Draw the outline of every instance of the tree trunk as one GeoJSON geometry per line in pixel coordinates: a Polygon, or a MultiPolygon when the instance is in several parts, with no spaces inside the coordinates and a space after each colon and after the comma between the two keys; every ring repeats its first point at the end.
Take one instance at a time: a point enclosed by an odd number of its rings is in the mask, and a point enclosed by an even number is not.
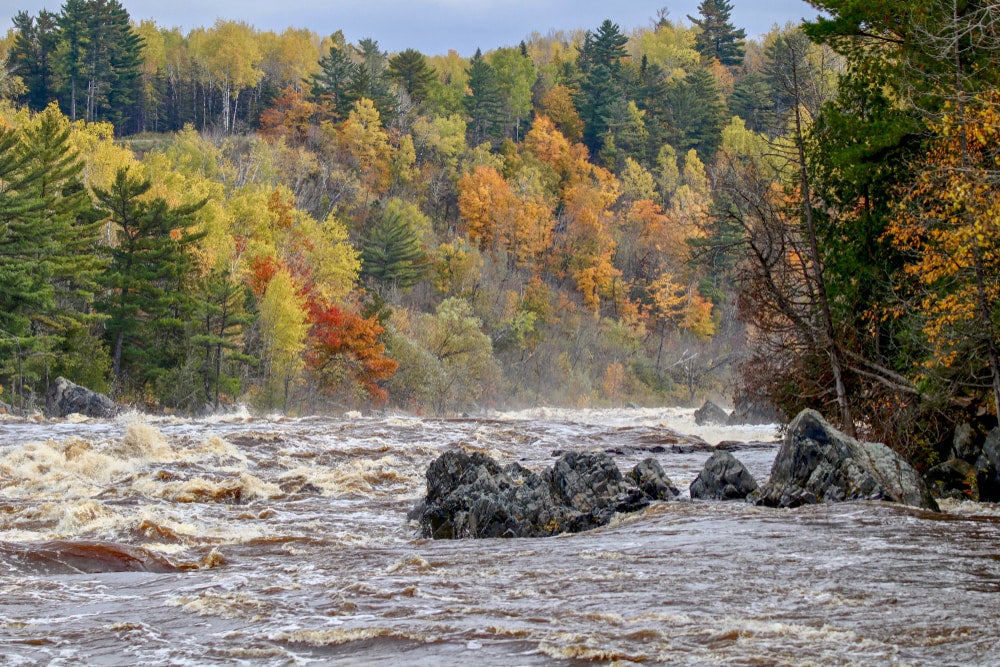
{"type": "Polygon", "coordinates": [[[804,134],[799,93],[799,75],[798,66],[799,60],[794,52],[791,52],[791,74],[796,105],[794,113],[796,150],[798,154],[800,186],[813,275],[811,279],[814,283],[819,302],[820,315],[832,373],[834,377],[837,401],[840,412],[841,426],[846,434],[855,437],[856,430],[843,377],[843,368],[824,276],[823,267],[815,228],[814,213],[811,197],[811,190],[804,146],[804,134]]]}

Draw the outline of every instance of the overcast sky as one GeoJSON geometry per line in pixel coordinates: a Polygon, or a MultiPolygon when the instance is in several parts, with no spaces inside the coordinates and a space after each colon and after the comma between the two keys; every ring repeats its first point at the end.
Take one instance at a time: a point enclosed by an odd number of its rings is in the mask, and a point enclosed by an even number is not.
{"type": "MultiPolygon", "coordinates": [[[[428,55],[444,54],[451,48],[468,57],[479,47],[485,51],[502,46],[514,46],[534,31],[545,34],[551,29],[595,29],[607,17],[628,33],[632,28],[649,25],[661,7],[667,7],[670,20],[687,22],[687,14],[697,16],[698,0],[493,0],[290,0],[283,1],[237,0],[120,0],[134,20],[153,19],[163,27],[181,27],[185,32],[195,27],[212,25],[217,18],[245,21],[260,29],[280,31],[288,27],[308,28],[324,36],[341,28],[350,43],[369,36],[377,41],[383,49],[392,52],[413,47],[428,55]]],[[[765,33],[774,25],[816,16],[816,11],[803,0],[732,0],[732,22],[753,37],[765,33]]],[[[4,30],[11,26],[11,17],[21,9],[35,15],[42,7],[57,12],[62,4],[62,0],[4,0],[3,6],[13,6],[0,19],[4,30]]]]}

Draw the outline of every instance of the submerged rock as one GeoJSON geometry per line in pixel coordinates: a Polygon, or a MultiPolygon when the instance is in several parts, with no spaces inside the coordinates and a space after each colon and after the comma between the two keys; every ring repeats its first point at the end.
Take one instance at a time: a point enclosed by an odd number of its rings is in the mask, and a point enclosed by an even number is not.
{"type": "Polygon", "coordinates": [[[730,415],[722,408],[708,399],[694,414],[695,421],[697,425],[727,425],[730,415]]]}
{"type": "Polygon", "coordinates": [[[859,500],[883,500],[936,510],[937,506],[920,475],[904,460],[884,444],[861,442],[836,430],[814,410],[804,410],[791,423],[775,460],[768,483],[754,494],[754,501],[758,504],[776,507],[795,507],[805,504],[859,500]]]}
{"type": "Polygon", "coordinates": [[[563,453],[551,468],[535,473],[516,463],[503,467],[495,460],[483,454],[448,451],[431,463],[426,473],[427,495],[408,516],[418,521],[422,536],[440,539],[507,537],[536,537],[586,530],[608,523],[616,513],[637,511],[646,507],[653,498],[671,497],[672,484],[655,461],[646,460],[624,477],[607,453],[571,452],[563,453]]]}
{"type": "Polygon", "coordinates": [[[758,488],[757,482],[742,463],[734,457],[727,451],[715,451],[707,461],[702,471],[690,486],[691,499],[720,500],[744,500],[758,488]]]}
{"type": "Polygon", "coordinates": [[[50,386],[46,395],[46,412],[48,416],[61,418],[74,413],[96,418],[110,418],[119,413],[119,407],[107,396],[78,385],[62,377],[58,377],[50,386]]]}

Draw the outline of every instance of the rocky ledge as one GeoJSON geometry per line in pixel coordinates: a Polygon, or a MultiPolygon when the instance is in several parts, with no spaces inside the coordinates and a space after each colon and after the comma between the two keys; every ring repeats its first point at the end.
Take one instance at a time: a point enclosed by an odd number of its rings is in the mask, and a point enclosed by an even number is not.
{"type": "Polygon", "coordinates": [[[791,422],[773,465],[769,482],[751,496],[753,501],[761,505],[777,507],[794,507],[806,504],[860,500],[882,500],[937,510],[937,505],[920,475],[903,459],[884,444],[862,442],[848,436],[835,429],[813,410],[805,410],[791,422]]]}
{"type": "Polygon", "coordinates": [[[419,521],[421,536],[440,539],[513,537],[539,537],[591,529],[608,523],[616,513],[632,512],[645,508],[651,500],[672,499],[679,493],[656,461],[649,457],[624,476],[607,453],[599,452],[569,452],[562,454],[551,468],[535,473],[516,463],[503,466],[485,454],[456,451],[445,452],[430,465],[426,473],[427,495],[410,513],[410,518],[419,521]]]}

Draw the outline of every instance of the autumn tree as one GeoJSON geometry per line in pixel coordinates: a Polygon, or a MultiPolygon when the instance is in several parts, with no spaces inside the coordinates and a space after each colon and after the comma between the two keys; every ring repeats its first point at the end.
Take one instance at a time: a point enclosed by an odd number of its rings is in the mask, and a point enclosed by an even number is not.
{"type": "Polygon", "coordinates": [[[365,318],[346,309],[324,302],[312,302],[309,316],[310,328],[305,359],[307,368],[316,377],[323,392],[354,406],[360,399],[382,404],[389,398],[383,385],[396,371],[398,363],[386,356],[381,337],[384,331],[376,316],[365,318]]]}
{"type": "Polygon", "coordinates": [[[902,202],[899,215],[888,231],[895,245],[908,255],[905,270],[916,286],[908,303],[915,307],[932,350],[926,366],[939,371],[959,367],[964,371],[952,380],[971,387],[991,386],[994,410],[1000,415],[1000,297],[1000,229],[997,206],[1000,183],[996,178],[999,99],[993,94],[969,101],[964,110],[952,109],[933,130],[938,137],[925,157],[924,168],[902,202]]]}
{"type": "Polygon", "coordinates": [[[246,23],[219,19],[211,29],[198,29],[192,32],[189,39],[194,56],[204,69],[211,82],[222,94],[222,127],[227,133],[235,130],[235,120],[238,116],[240,96],[244,90],[256,86],[265,74],[260,68],[262,53],[251,26],[246,23]]]}
{"type": "Polygon", "coordinates": [[[285,412],[289,409],[295,387],[305,366],[303,354],[306,349],[309,326],[306,301],[298,292],[289,271],[279,268],[268,282],[258,305],[259,315],[258,324],[264,347],[265,394],[264,399],[269,406],[280,405],[285,412]]]}

